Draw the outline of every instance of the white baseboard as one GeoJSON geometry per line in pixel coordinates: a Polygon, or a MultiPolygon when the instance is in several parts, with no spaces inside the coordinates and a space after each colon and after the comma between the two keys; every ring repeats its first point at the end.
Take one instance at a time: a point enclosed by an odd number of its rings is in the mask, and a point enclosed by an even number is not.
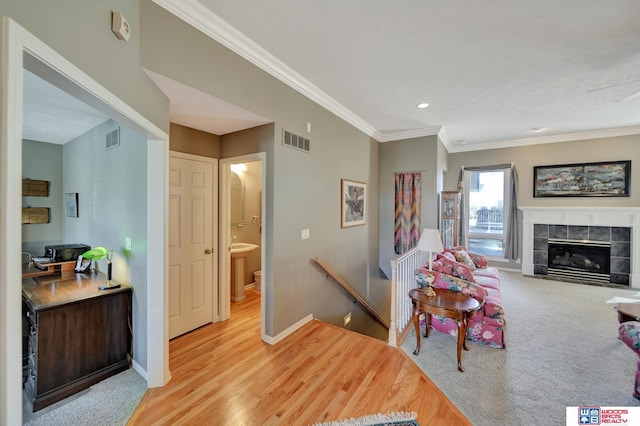
{"type": "Polygon", "coordinates": [[[500,267],[496,267],[496,269],[503,271],[508,271],[513,272],[522,273],[522,271],[521,269],[507,268],[500,267]]]}
{"type": "Polygon", "coordinates": [[[147,371],[140,366],[134,359],[132,362],[132,366],[135,371],[138,372],[148,383],[148,376],[147,371]]]}
{"type": "Polygon", "coordinates": [[[288,336],[309,322],[313,320],[313,314],[309,314],[309,315],[305,317],[274,337],[263,335],[262,338],[263,341],[271,345],[274,345],[288,336]]]}

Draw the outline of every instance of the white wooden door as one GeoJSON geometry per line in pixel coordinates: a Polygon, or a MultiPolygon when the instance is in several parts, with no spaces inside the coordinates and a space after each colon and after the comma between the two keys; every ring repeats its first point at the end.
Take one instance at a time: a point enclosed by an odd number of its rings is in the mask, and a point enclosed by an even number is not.
{"type": "Polygon", "coordinates": [[[217,254],[213,251],[217,244],[217,214],[217,160],[208,158],[172,152],[170,156],[169,169],[169,334],[172,338],[214,321],[214,315],[217,310],[217,272],[215,267],[217,254]]]}

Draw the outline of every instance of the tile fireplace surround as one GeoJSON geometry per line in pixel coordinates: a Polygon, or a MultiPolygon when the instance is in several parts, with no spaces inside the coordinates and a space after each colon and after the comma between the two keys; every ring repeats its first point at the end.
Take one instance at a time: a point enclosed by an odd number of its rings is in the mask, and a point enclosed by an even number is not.
{"type": "Polygon", "coordinates": [[[637,255],[640,251],[640,208],[616,207],[519,207],[523,214],[523,248],[522,275],[534,276],[534,225],[564,225],[631,228],[631,252],[630,254],[631,272],[629,278],[629,284],[631,288],[640,288],[640,256],[637,255]]]}

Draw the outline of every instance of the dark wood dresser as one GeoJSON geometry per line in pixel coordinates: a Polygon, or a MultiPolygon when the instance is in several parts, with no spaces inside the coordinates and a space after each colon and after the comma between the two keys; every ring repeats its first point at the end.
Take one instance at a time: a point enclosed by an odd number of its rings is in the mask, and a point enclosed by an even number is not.
{"type": "Polygon", "coordinates": [[[52,275],[25,277],[22,282],[23,308],[29,328],[27,355],[28,367],[25,389],[33,405],[33,411],[37,411],[111,376],[129,368],[132,342],[131,325],[132,288],[123,284],[119,289],[99,290],[98,286],[106,282],[106,276],[93,273],[76,273],[72,271],[62,271],[52,275]]]}

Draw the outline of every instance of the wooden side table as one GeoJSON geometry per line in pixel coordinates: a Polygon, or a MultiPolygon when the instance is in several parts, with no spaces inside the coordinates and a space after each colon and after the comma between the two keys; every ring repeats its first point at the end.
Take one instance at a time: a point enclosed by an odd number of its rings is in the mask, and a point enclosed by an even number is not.
{"type": "Polygon", "coordinates": [[[618,317],[619,323],[630,321],[640,321],[640,303],[620,303],[614,308],[618,313],[618,317]]]}
{"type": "Polygon", "coordinates": [[[453,319],[456,323],[458,330],[457,352],[458,370],[464,372],[461,362],[461,352],[462,348],[468,350],[465,339],[468,325],[468,319],[474,316],[477,311],[481,308],[482,304],[471,296],[462,293],[444,289],[435,289],[436,295],[432,297],[425,296],[423,289],[413,289],[409,293],[413,306],[413,319],[416,335],[416,348],[413,354],[418,355],[420,351],[420,340],[419,317],[421,313],[425,313],[426,321],[425,337],[428,338],[431,319],[432,314],[439,315],[453,319]]]}

